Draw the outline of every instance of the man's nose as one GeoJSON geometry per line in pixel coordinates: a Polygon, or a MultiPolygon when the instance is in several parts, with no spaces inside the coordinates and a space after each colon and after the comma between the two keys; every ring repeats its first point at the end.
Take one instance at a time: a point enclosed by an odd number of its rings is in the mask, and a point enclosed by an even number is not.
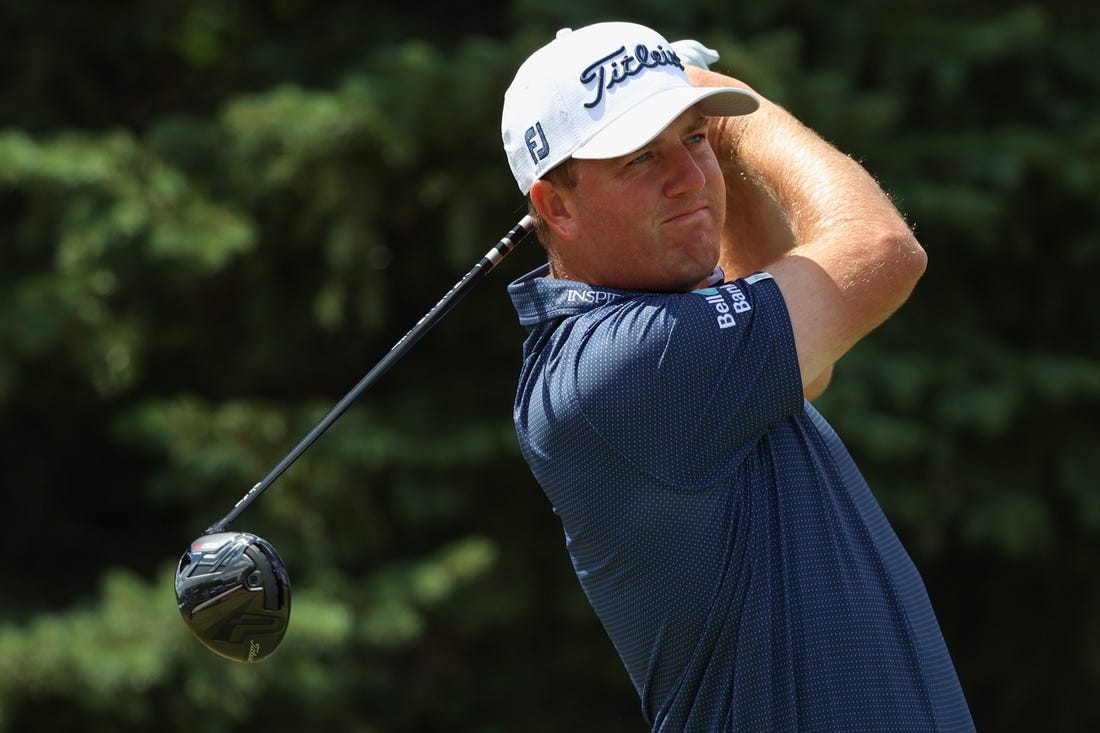
{"type": "Polygon", "coordinates": [[[681,145],[676,148],[667,156],[668,174],[665,190],[666,195],[673,197],[697,192],[705,185],[706,177],[698,161],[687,146],[681,145]]]}

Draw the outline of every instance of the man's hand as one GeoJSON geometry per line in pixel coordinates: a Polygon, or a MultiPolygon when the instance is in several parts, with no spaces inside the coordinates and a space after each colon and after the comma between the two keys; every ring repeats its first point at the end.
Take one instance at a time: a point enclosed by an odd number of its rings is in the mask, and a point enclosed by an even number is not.
{"type": "Polygon", "coordinates": [[[717,51],[706,47],[694,40],[687,39],[670,43],[673,50],[684,64],[703,69],[707,69],[719,60],[719,55],[717,51]]]}

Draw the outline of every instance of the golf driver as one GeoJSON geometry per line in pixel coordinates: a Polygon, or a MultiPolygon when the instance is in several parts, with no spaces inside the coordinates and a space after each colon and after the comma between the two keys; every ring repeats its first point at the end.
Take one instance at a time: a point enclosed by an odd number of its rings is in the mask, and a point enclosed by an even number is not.
{"type": "Polygon", "coordinates": [[[289,576],[283,561],[270,543],[252,533],[228,531],[229,525],[344,413],[357,398],[384,375],[399,360],[481,280],[533,230],[534,219],[525,216],[493,247],[390,350],[259,483],[255,484],[224,517],[210,526],[181,557],[175,574],[175,590],[179,609],[188,628],[209,649],[229,659],[240,662],[257,662],[272,654],[281,642],[288,628],[291,596],[289,576]]]}

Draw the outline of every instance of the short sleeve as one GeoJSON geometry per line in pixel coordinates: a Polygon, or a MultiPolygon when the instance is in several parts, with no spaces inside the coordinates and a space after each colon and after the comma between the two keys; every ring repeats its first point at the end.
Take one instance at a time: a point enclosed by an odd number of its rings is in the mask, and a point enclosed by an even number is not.
{"type": "Polygon", "coordinates": [[[672,487],[688,490],[705,489],[729,474],[768,426],[803,408],[803,393],[789,316],[777,284],[765,272],[749,278],[690,293],[646,295],[587,314],[582,338],[577,340],[574,381],[579,409],[596,434],[632,465],[672,487]]]}

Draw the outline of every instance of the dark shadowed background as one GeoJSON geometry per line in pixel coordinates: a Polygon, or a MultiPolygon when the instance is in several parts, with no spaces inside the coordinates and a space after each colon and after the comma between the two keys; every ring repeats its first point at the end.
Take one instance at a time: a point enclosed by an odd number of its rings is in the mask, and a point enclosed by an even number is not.
{"type": "Polygon", "coordinates": [[[643,730],[636,695],[573,577],[557,522],[519,454],[509,415],[523,336],[504,289],[541,260],[537,244],[523,245],[233,525],[263,535],[282,552],[295,586],[291,629],[280,651],[259,666],[235,665],[209,653],[189,635],[173,603],[172,570],[179,553],[274,465],[520,216],[523,206],[500,147],[500,100],[516,66],[559,27],[620,18],[650,23],[671,39],[694,37],[722,52],[717,69],[740,76],[866,165],[898,202],[930,254],[929,270],[904,310],[842,360],[819,407],[843,436],[924,576],[980,731],[1100,730],[1100,296],[1100,8],[1097,4],[854,0],[824,4],[800,0],[640,2],[625,16],[621,3],[514,0],[463,6],[431,0],[408,6],[345,2],[195,0],[30,3],[0,0],[0,717],[0,731],[626,731],[643,730]]]}

